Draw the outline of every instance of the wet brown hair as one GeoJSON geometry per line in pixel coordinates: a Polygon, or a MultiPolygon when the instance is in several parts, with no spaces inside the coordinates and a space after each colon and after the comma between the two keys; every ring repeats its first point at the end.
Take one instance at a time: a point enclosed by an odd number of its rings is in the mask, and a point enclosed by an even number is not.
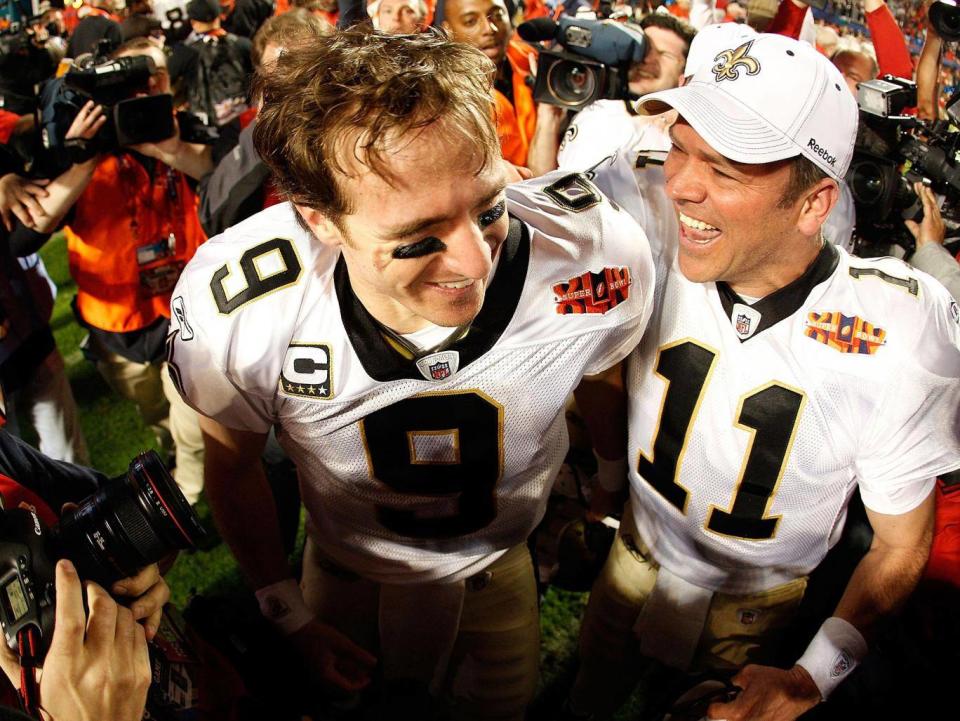
{"type": "Polygon", "coordinates": [[[392,179],[387,162],[390,153],[428,126],[441,121],[444,133],[467,140],[474,149],[473,158],[451,158],[451,162],[476,162],[475,173],[500,158],[499,142],[494,124],[492,89],[494,66],[479,50],[450,40],[437,30],[410,36],[379,33],[362,27],[336,33],[323,41],[297,47],[282,55],[272,68],[257,75],[254,92],[262,93],[264,103],[258,117],[253,139],[259,154],[273,171],[280,191],[292,202],[318,210],[334,223],[350,211],[350,202],[337,179],[358,161],[389,183],[392,179]]]}

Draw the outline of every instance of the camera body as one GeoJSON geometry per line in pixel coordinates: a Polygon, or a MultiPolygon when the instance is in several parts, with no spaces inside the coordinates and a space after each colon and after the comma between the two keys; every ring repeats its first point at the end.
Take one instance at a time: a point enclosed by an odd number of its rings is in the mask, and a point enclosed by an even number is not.
{"type": "Polygon", "coordinates": [[[109,482],[74,508],[65,511],[56,526],[47,528],[35,511],[21,508],[0,512],[0,621],[7,645],[17,652],[20,648],[21,632],[31,631],[35,642],[29,653],[39,659],[44,656],[53,634],[55,603],[55,563],[60,558],[70,558],[82,579],[94,581],[106,588],[177,549],[192,548],[207,532],[154,451],[139,454],[131,463],[126,474],[109,482]]]}
{"type": "Polygon", "coordinates": [[[596,20],[563,16],[557,21],[541,18],[521,24],[517,30],[525,40],[555,40],[564,50],[560,51],[538,46],[538,68],[534,90],[534,100],[578,111],[598,99],[628,99],[630,95],[628,81],[630,66],[644,61],[648,45],[644,33],[637,27],[611,20],[596,20]]]}
{"type": "Polygon", "coordinates": [[[54,576],[54,563],[47,548],[49,538],[40,519],[34,510],[12,509],[0,514],[0,620],[8,647],[16,649],[20,632],[32,626],[41,629],[41,638],[48,638],[52,633],[55,609],[54,576]]]}
{"type": "MultiPolygon", "coordinates": [[[[923,181],[945,198],[941,210],[947,227],[956,228],[960,222],[960,133],[950,130],[948,121],[926,122],[904,113],[905,109],[916,104],[916,85],[911,81],[889,76],[859,84],[858,97],[860,121],[853,159],[846,179],[853,196],[857,216],[855,254],[869,257],[894,254],[913,253],[916,241],[903,224],[904,220],[922,220],[922,204],[912,187],[914,182],[923,181]]],[[[948,110],[951,117],[957,113],[952,104],[948,110]]]]}
{"type": "Polygon", "coordinates": [[[42,148],[47,157],[42,163],[47,166],[40,174],[53,175],[75,162],[85,160],[100,152],[109,152],[119,147],[164,140],[175,135],[173,99],[171,94],[146,95],[149,79],[158,70],[150,56],[128,56],[98,62],[93,56],[86,56],[63,76],[48,81],[41,90],[39,101],[39,123],[42,148]],[[95,138],[89,141],[67,140],[66,135],[75,117],[88,99],[103,106],[108,119],[95,138]]]}

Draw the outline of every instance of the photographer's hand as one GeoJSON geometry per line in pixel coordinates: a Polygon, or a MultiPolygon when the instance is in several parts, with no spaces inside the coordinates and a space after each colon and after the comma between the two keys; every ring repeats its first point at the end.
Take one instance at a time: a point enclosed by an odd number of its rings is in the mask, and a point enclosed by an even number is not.
{"type": "Polygon", "coordinates": [[[92,101],[87,101],[81,108],[71,124],[65,136],[65,140],[78,139],[91,140],[103,126],[107,119],[102,106],[96,104],[92,101]]]}
{"type": "Polygon", "coordinates": [[[45,218],[46,214],[38,199],[48,197],[48,192],[45,187],[50,181],[45,179],[39,180],[29,180],[14,173],[10,173],[0,178],[0,218],[8,231],[13,231],[13,220],[12,216],[16,216],[25,227],[35,228],[40,219],[45,218]]]}
{"type": "Polygon", "coordinates": [[[930,243],[942,245],[945,237],[945,227],[942,217],[934,192],[921,182],[915,182],[914,189],[922,202],[924,216],[920,223],[910,220],[904,220],[905,225],[914,237],[918,249],[930,243]]]}
{"type": "Polygon", "coordinates": [[[144,155],[154,158],[194,179],[199,180],[214,169],[211,146],[183,142],[180,137],[178,124],[174,121],[175,132],[171,137],[161,141],[132,145],[131,149],[144,155]]]}
{"type": "Polygon", "coordinates": [[[147,641],[152,640],[158,630],[163,608],[170,596],[170,590],[160,573],[157,564],[152,564],[142,569],[134,576],[116,582],[112,588],[113,594],[137,599],[129,605],[135,621],[143,620],[147,641]]]}
{"type": "MultiPolygon", "coordinates": [[[[61,560],[56,567],[56,609],[54,634],[40,676],[40,704],[44,721],[138,721],[142,718],[151,677],[150,665],[143,627],[134,621],[131,611],[116,604],[106,591],[91,582],[87,584],[88,617],[84,616],[83,591],[79,577],[69,561],[61,560]]],[[[16,687],[20,685],[19,666],[15,656],[2,643],[4,652],[0,658],[4,671],[16,687]]]]}
{"type": "Polygon", "coordinates": [[[349,692],[361,690],[370,683],[371,673],[377,662],[375,657],[356,644],[346,636],[332,627],[314,620],[289,637],[311,669],[321,682],[349,692]]]}

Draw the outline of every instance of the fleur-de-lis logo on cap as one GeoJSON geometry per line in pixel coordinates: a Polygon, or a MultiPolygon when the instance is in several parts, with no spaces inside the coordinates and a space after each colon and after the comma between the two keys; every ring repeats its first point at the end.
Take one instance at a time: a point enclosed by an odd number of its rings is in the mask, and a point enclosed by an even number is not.
{"type": "Polygon", "coordinates": [[[740,76],[740,69],[743,68],[748,75],[756,75],[761,69],[760,63],[754,58],[748,55],[753,43],[752,40],[732,50],[726,50],[718,54],[714,59],[716,63],[712,69],[718,82],[725,80],[737,80],[740,76]]]}

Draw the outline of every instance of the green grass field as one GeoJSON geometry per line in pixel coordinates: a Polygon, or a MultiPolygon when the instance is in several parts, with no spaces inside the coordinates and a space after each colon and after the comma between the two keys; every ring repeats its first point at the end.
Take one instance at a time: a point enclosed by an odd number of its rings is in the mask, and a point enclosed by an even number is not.
{"type": "MultiPolygon", "coordinates": [[[[114,395],[103,381],[92,364],[83,358],[79,348],[84,332],[74,320],[70,307],[76,288],[68,270],[65,238],[57,234],[40,253],[59,291],[51,323],[58,346],[66,362],[68,374],[80,411],[83,430],[90,450],[92,465],[108,475],[117,475],[125,470],[131,458],[141,451],[156,446],[153,437],[140,420],[133,405],[114,395]]],[[[572,667],[580,616],[586,602],[586,594],[565,592],[550,588],[545,596],[541,610],[542,644],[542,679],[545,697],[563,693],[572,667]]],[[[193,593],[222,594],[240,594],[245,592],[241,576],[229,549],[215,535],[210,549],[187,554],[182,553],[167,577],[174,603],[182,608],[193,593]]],[[[205,525],[213,531],[209,508],[202,497],[196,508],[205,525]]],[[[33,441],[27,429],[27,441],[33,441]]]]}

